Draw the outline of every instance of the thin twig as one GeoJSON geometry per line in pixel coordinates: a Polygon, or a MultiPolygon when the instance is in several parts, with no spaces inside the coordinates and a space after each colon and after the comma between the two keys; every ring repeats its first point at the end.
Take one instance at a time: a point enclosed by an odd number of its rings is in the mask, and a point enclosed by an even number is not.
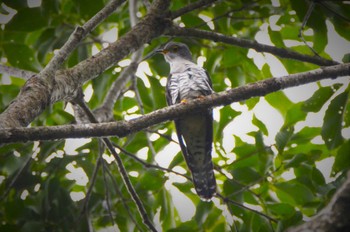
{"type": "Polygon", "coordinates": [[[222,14],[211,19],[200,24],[193,27],[194,28],[198,28],[203,26],[204,25],[208,24],[209,22],[213,22],[225,17],[230,17],[230,13],[231,14],[235,12],[239,12],[248,8],[249,7],[257,5],[257,2],[253,2],[253,3],[246,4],[241,7],[237,9],[232,9],[223,14],[222,14]]]}
{"type": "Polygon", "coordinates": [[[268,219],[268,220],[272,221],[276,223],[278,222],[277,220],[267,215],[256,210],[255,210],[243,205],[243,204],[237,202],[226,197],[225,197],[219,193],[217,193],[216,196],[217,196],[221,199],[222,199],[224,203],[229,203],[237,206],[244,209],[248,210],[268,219]]]}
{"type": "MultiPolygon", "coordinates": [[[[106,166],[106,162],[101,158],[102,162],[102,167],[103,177],[105,189],[105,196],[107,208],[108,214],[109,216],[113,226],[115,225],[113,216],[112,211],[110,200],[110,195],[109,184],[107,182],[106,175],[106,171],[107,167],[106,166]]],[[[103,146],[103,144],[101,140],[99,142],[100,147],[101,146],[103,146]]],[[[100,153],[101,157],[102,156],[103,151],[101,148],[100,153]]]]}
{"type": "Polygon", "coordinates": [[[10,191],[11,190],[18,179],[28,167],[32,161],[32,154],[30,154],[27,158],[23,165],[18,171],[15,176],[14,176],[9,184],[2,195],[0,199],[0,201],[4,200],[6,198],[10,191]]]}
{"type": "Polygon", "coordinates": [[[322,66],[329,66],[339,64],[338,62],[315,56],[311,56],[303,54],[290,50],[291,49],[279,48],[273,46],[257,43],[257,42],[245,39],[228,36],[223,34],[210,31],[201,30],[193,28],[183,28],[174,26],[166,33],[171,36],[175,36],[192,37],[211,40],[217,42],[221,42],[241,47],[254,49],[259,52],[267,52],[280,57],[283,58],[295,59],[295,60],[307,62],[322,66]]]}
{"type": "Polygon", "coordinates": [[[172,19],[174,19],[189,12],[193,11],[197,9],[206,7],[211,5],[218,0],[202,0],[189,4],[186,6],[176,11],[172,12],[172,19]]]}
{"type": "Polygon", "coordinates": [[[102,157],[98,156],[100,157],[98,158],[95,166],[93,172],[90,183],[88,190],[84,199],[83,205],[82,205],[80,214],[82,215],[87,212],[88,205],[91,195],[93,188],[95,184],[97,178],[97,174],[99,169],[101,165],[101,161],[102,157]]]}
{"type": "Polygon", "coordinates": [[[306,42],[305,38],[304,38],[302,33],[310,16],[311,16],[312,11],[313,11],[315,6],[315,2],[313,1],[311,1],[311,4],[310,4],[307,12],[305,16],[304,17],[301,28],[300,27],[298,36],[303,42],[316,56],[320,57],[320,55],[306,42]]]}
{"type": "MultiPolygon", "coordinates": [[[[347,22],[350,22],[350,18],[348,18],[345,16],[341,14],[335,10],[330,6],[328,4],[326,1],[319,1],[321,0],[315,2],[319,3],[318,4],[322,6],[326,9],[331,12],[338,17],[347,22]]],[[[329,1],[332,2],[331,0],[329,1]]],[[[312,0],[314,1],[316,0],[312,0]]]]}
{"type": "MultiPolygon", "coordinates": [[[[136,205],[144,224],[152,231],[157,231],[154,226],[152,222],[149,218],[146,210],[145,209],[143,204],[133,186],[128,176],[128,174],[120,157],[115,150],[113,146],[111,141],[107,138],[103,138],[102,140],[109,150],[112,155],[114,156],[119,172],[121,175],[125,185],[134,202],[136,205]]],[[[77,103],[81,106],[84,111],[88,116],[91,122],[95,123],[99,121],[95,118],[92,112],[88,107],[85,102],[82,98],[79,99],[77,99],[77,103]]]]}
{"type": "Polygon", "coordinates": [[[133,213],[132,215],[131,210],[126,200],[123,196],[122,192],[119,190],[118,185],[116,181],[116,179],[110,171],[106,163],[104,161],[104,164],[106,167],[105,171],[109,176],[112,181],[115,190],[119,196],[123,205],[127,212],[130,218],[134,223],[135,225],[138,229],[138,231],[143,231],[143,230],[140,225],[139,226],[135,219],[133,213]]]}
{"type": "Polygon", "coordinates": [[[170,137],[172,136],[166,135],[161,133],[156,130],[152,130],[147,128],[147,129],[144,130],[147,131],[149,133],[153,133],[159,135],[159,136],[164,138],[170,142],[174,142],[174,143],[178,144],[178,141],[175,140],[170,137]]]}
{"type": "Polygon", "coordinates": [[[153,168],[167,172],[170,172],[183,177],[187,179],[187,180],[191,180],[191,178],[186,175],[180,173],[171,169],[162,167],[158,165],[148,163],[143,160],[139,158],[135,155],[131,153],[114,143],[112,144],[119,149],[122,152],[126,155],[130,157],[136,161],[142,164],[144,167],[149,168],[153,168]]]}

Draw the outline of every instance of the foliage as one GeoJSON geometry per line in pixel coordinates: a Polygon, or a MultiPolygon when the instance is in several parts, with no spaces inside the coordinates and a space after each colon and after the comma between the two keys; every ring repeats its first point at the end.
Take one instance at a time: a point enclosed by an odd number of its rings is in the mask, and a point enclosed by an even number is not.
{"type": "MultiPolygon", "coordinates": [[[[197,197],[189,180],[172,172],[176,171],[190,176],[177,144],[168,139],[174,136],[174,125],[169,123],[153,126],[148,133],[141,132],[122,138],[113,138],[114,143],[127,151],[120,154],[131,180],[147,211],[160,231],[282,231],[314,215],[325,206],[344,179],[344,174],[350,165],[349,127],[350,123],[349,80],[344,78],[296,88],[292,91],[282,91],[215,109],[214,142],[213,159],[217,169],[218,190],[227,200],[217,198],[211,202],[203,202],[197,197]],[[265,217],[229,202],[234,201],[259,211],[278,221],[272,221],[265,217]],[[157,165],[149,167],[144,163],[157,163],[168,170],[160,170],[157,165]],[[134,155],[145,162],[140,162],[134,155]]],[[[0,207],[0,231],[69,231],[87,231],[90,223],[97,231],[114,226],[121,231],[131,231],[146,230],[126,189],[110,154],[105,152],[103,165],[98,165],[99,144],[95,138],[87,141],[72,140],[3,145],[0,149],[0,188],[2,197],[0,207]],[[86,212],[82,214],[84,199],[92,186],[86,212]],[[95,181],[92,175],[98,166],[95,181]],[[108,203],[111,208],[112,220],[109,214],[108,203]],[[79,145],[69,150],[73,143],[79,145]]],[[[0,29],[0,50],[1,62],[14,67],[39,72],[53,56],[55,50],[61,47],[77,25],[84,23],[106,4],[105,0],[74,1],[64,0],[42,1],[41,7],[30,7],[22,1],[4,0],[4,4],[18,11],[11,20],[0,29]]],[[[262,41],[283,48],[287,47],[301,53],[313,55],[309,47],[304,44],[298,36],[308,5],[305,0],[280,0],[278,5],[266,0],[256,1],[221,1],[213,6],[189,12],[174,21],[184,26],[209,30],[246,39],[262,41]]],[[[246,49],[212,41],[184,38],[180,41],[188,44],[196,58],[205,59],[204,66],[211,75],[213,87],[217,92],[278,75],[275,70],[280,67],[287,73],[296,73],[315,69],[314,65],[293,60],[277,58],[273,63],[268,56],[246,49]]],[[[328,8],[317,4],[306,24],[304,38],[321,57],[330,58],[329,49],[334,49],[333,34],[350,42],[349,18],[350,6],[339,2],[329,2],[328,8]]],[[[95,29],[73,53],[63,68],[72,67],[106,45],[106,31],[114,38],[118,38],[131,29],[129,18],[128,5],[124,4],[112,15],[95,29]]],[[[145,113],[165,107],[164,81],[168,73],[168,66],[161,56],[155,56],[141,64],[142,68],[149,66],[151,73],[140,70],[137,75],[137,89],[140,95],[145,113]]],[[[84,85],[85,92],[92,95],[88,102],[91,109],[100,106],[111,85],[119,75],[121,69],[117,66],[84,85]]],[[[114,106],[114,116],[116,120],[129,119],[142,114],[141,108],[135,97],[135,91],[128,82],[123,95],[114,106]]],[[[74,118],[64,103],[60,102],[49,107],[30,126],[69,124],[74,118]]],[[[23,79],[1,75],[0,106],[1,112],[11,103],[24,83],[23,79]]],[[[144,56],[166,41],[167,37],[159,37],[145,47],[144,56]]],[[[185,0],[172,1],[171,10],[177,10],[195,1],[185,0]]],[[[139,14],[143,16],[147,13],[146,7],[138,0],[139,14]]]]}

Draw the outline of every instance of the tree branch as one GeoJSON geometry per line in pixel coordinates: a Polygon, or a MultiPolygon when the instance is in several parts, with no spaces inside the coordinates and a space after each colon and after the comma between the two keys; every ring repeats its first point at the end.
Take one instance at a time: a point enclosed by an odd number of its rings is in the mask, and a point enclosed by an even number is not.
{"type": "Polygon", "coordinates": [[[89,20],[82,26],[78,26],[70,36],[66,42],[59,50],[46,66],[41,72],[42,77],[54,77],[54,72],[60,68],[63,62],[67,59],[70,54],[86,36],[88,34],[98,25],[118,8],[126,0],[113,0],[108,3],[105,7],[98,12],[89,20]]]}
{"type": "Polygon", "coordinates": [[[288,49],[283,48],[279,48],[272,46],[258,43],[255,41],[239,38],[227,36],[226,35],[214,32],[191,28],[183,28],[174,26],[169,29],[166,35],[173,36],[188,37],[192,37],[211,40],[217,42],[221,42],[229,44],[246,48],[251,48],[259,52],[267,52],[282,58],[287,58],[310,63],[315,64],[321,66],[329,66],[339,64],[338,62],[315,56],[311,56],[298,53],[288,49]]]}
{"type": "Polygon", "coordinates": [[[294,228],[289,229],[288,232],[316,231],[323,232],[331,232],[346,231],[350,231],[350,221],[348,217],[343,215],[348,215],[350,210],[350,170],[347,175],[347,180],[343,184],[337,191],[332,198],[331,202],[317,215],[310,220],[301,225],[294,228]]]}
{"type": "Polygon", "coordinates": [[[272,78],[239,87],[208,96],[203,99],[197,99],[190,101],[186,104],[179,104],[164,108],[158,110],[135,119],[128,121],[123,121],[107,123],[91,124],[73,125],[27,128],[8,128],[0,131],[0,139],[1,143],[20,142],[69,138],[95,137],[108,136],[115,136],[122,137],[168,120],[172,120],[194,111],[217,106],[226,105],[239,101],[246,100],[252,97],[264,96],[269,93],[275,92],[287,88],[318,81],[324,79],[350,75],[350,63],[316,69],[308,72],[294,74],[279,78],[272,78]]]}
{"type": "Polygon", "coordinates": [[[206,7],[219,0],[201,0],[190,4],[176,11],[172,12],[171,17],[173,19],[177,18],[178,17],[194,10],[200,8],[206,7]]]}
{"type": "Polygon", "coordinates": [[[64,70],[60,70],[55,73],[54,81],[48,81],[38,77],[32,78],[26,83],[17,97],[0,116],[0,128],[27,126],[33,120],[49,105],[61,100],[70,101],[75,98],[81,85],[87,81],[94,78],[120,60],[132,52],[136,51],[144,44],[161,35],[170,24],[168,7],[169,7],[170,0],[156,0],[153,3],[149,13],[130,31],[117,41],[101,51],[97,54],[83,61],[70,69],[64,70]]]}
{"type": "MultiPolygon", "coordinates": [[[[154,226],[149,218],[144,206],[133,186],[129,178],[128,174],[124,165],[120,157],[114,148],[114,147],[110,139],[106,138],[102,138],[100,141],[102,140],[110,152],[114,157],[120,174],[128,192],[136,205],[140,215],[143,220],[144,224],[147,226],[150,231],[156,231],[155,227],[154,226]]],[[[98,122],[92,111],[90,110],[84,101],[83,98],[79,98],[78,101],[79,106],[82,107],[83,110],[87,115],[90,121],[94,123],[98,123],[98,122]]],[[[99,156],[99,159],[96,167],[94,168],[97,172],[98,168],[103,161],[101,156],[99,156]]],[[[88,199],[86,199],[85,202],[88,202],[88,199]]],[[[101,152],[100,155],[102,154],[101,152]]]]}
{"type": "Polygon", "coordinates": [[[31,71],[25,70],[20,69],[0,64],[0,73],[2,74],[6,74],[17,77],[25,79],[28,79],[36,74],[36,73],[31,71]]]}

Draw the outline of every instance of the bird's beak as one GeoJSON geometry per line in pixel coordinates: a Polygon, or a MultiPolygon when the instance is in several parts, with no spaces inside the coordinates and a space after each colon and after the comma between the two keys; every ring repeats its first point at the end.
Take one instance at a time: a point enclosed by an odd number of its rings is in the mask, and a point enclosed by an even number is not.
{"type": "Polygon", "coordinates": [[[157,49],[156,52],[158,53],[162,53],[164,55],[168,53],[168,50],[162,49],[157,49]]]}

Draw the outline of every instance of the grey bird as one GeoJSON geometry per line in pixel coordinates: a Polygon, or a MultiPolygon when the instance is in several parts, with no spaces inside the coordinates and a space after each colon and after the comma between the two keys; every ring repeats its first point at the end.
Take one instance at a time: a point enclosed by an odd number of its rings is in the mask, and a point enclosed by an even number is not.
{"type": "MultiPolygon", "coordinates": [[[[216,182],[213,169],[212,156],[211,158],[213,135],[213,125],[212,110],[209,109],[198,112],[192,113],[181,118],[175,120],[175,124],[178,140],[185,160],[192,174],[195,189],[200,198],[207,201],[211,199],[216,192],[216,182]]],[[[184,103],[188,100],[202,97],[213,93],[212,84],[209,76],[205,69],[193,62],[191,53],[187,45],[180,43],[170,42],[162,49],[156,50],[163,54],[165,59],[170,65],[170,73],[167,80],[166,89],[166,97],[168,105],[173,105],[179,103],[184,103]]]]}

